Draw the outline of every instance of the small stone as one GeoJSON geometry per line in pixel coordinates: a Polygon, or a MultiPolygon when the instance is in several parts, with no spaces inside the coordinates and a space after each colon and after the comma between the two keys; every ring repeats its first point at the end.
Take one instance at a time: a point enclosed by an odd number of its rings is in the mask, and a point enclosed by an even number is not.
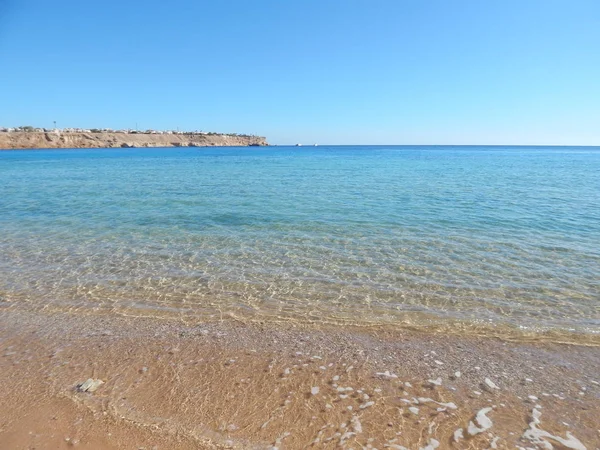
{"type": "Polygon", "coordinates": [[[441,386],[442,384],[442,378],[440,377],[436,378],[438,379],[432,380],[428,380],[428,382],[435,386],[441,386]]]}
{"type": "Polygon", "coordinates": [[[90,393],[94,392],[105,382],[99,379],[92,379],[90,378],[78,386],[77,389],[81,392],[90,392],[90,393]]]}
{"type": "Polygon", "coordinates": [[[485,384],[488,388],[493,389],[499,390],[500,388],[490,379],[489,378],[485,378],[484,383],[485,381],[485,384]]]}
{"type": "Polygon", "coordinates": [[[389,370],[384,371],[386,372],[377,372],[376,375],[377,376],[388,378],[398,378],[396,374],[392,373],[391,374],[389,370]]]}
{"type": "Polygon", "coordinates": [[[318,388],[320,387],[316,386],[311,388],[311,393],[312,395],[316,395],[318,394],[320,389],[318,388]]]}

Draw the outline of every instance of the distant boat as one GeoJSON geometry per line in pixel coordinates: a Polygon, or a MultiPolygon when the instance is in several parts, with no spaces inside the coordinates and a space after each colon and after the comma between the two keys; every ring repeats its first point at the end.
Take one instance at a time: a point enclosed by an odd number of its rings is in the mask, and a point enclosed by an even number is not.
{"type": "Polygon", "coordinates": [[[298,144],[300,143],[296,144],[297,147],[301,147],[302,145],[303,144],[298,144]]]}
{"type": "Polygon", "coordinates": [[[314,145],[315,147],[319,145],[315,143],[314,145]]]}

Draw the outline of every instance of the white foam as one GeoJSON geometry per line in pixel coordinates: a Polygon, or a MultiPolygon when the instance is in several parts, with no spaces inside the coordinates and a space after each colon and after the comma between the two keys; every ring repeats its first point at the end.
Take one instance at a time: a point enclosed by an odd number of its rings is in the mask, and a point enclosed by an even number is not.
{"type": "Polygon", "coordinates": [[[457,409],[457,406],[452,402],[445,403],[436,401],[430,398],[419,397],[418,399],[418,403],[425,403],[432,402],[445,408],[453,409],[453,410],[457,409]]]}
{"type": "Polygon", "coordinates": [[[362,430],[362,425],[358,416],[353,416],[351,420],[351,424],[355,433],[360,434],[358,433],[362,433],[363,429],[362,430]]]}
{"type": "Polygon", "coordinates": [[[455,442],[458,442],[459,440],[464,438],[463,430],[464,429],[460,428],[454,431],[453,438],[455,442]]]}
{"type": "Polygon", "coordinates": [[[566,432],[567,439],[556,436],[538,427],[541,423],[541,412],[539,409],[534,408],[532,411],[532,421],[529,425],[529,429],[525,431],[522,437],[530,441],[535,444],[539,445],[548,450],[551,450],[555,447],[547,439],[553,440],[559,443],[566,448],[574,450],[587,450],[585,446],[574,436],[570,432],[566,432]]]}
{"type": "Polygon", "coordinates": [[[492,427],[493,423],[486,415],[488,413],[493,410],[490,406],[482,409],[476,414],[475,421],[477,425],[472,421],[470,421],[467,430],[468,434],[473,436],[480,433],[484,432],[492,427]]]}
{"type": "Polygon", "coordinates": [[[434,450],[439,447],[440,443],[436,440],[432,438],[430,438],[428,445],[424,446],[426,447],[421,447],[420,450],[434,450]]]}

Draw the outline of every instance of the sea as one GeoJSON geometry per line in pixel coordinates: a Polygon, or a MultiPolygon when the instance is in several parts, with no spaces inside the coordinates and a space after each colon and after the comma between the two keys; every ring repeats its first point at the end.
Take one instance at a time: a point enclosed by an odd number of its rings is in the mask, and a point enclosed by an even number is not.
{"type": "Polygon", "coordinates": [[[268,323],[287,322],[302,325],[377,327],[449,333],[483,334],[508,339],[543,340],[600,345],[600,147],[406,146],[341,146],[232,148],[93,149],[0,151],[0,309],[163,318],[192,322],[233,320],[268,323]]]}

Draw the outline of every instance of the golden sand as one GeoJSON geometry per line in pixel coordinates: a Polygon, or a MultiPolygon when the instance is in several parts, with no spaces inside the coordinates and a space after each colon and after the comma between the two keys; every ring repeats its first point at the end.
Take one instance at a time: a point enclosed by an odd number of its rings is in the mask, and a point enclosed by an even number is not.
{"type": "Polygon", "coordinates": [[[292,325],[246,324],[230,321],[208,324],[132,318],[4,311],[0,315],[0,449],[202,449],[225,448],[246,449],[361,448],[398,449],[574,448],[594,449],[600,447],[600,349],[595,347],[505,342],[495,339],[378,330],[296,327],[292,325]],[[88,379],[103,381],[93,392],[84,392],[78,387],[88,379]]]}

